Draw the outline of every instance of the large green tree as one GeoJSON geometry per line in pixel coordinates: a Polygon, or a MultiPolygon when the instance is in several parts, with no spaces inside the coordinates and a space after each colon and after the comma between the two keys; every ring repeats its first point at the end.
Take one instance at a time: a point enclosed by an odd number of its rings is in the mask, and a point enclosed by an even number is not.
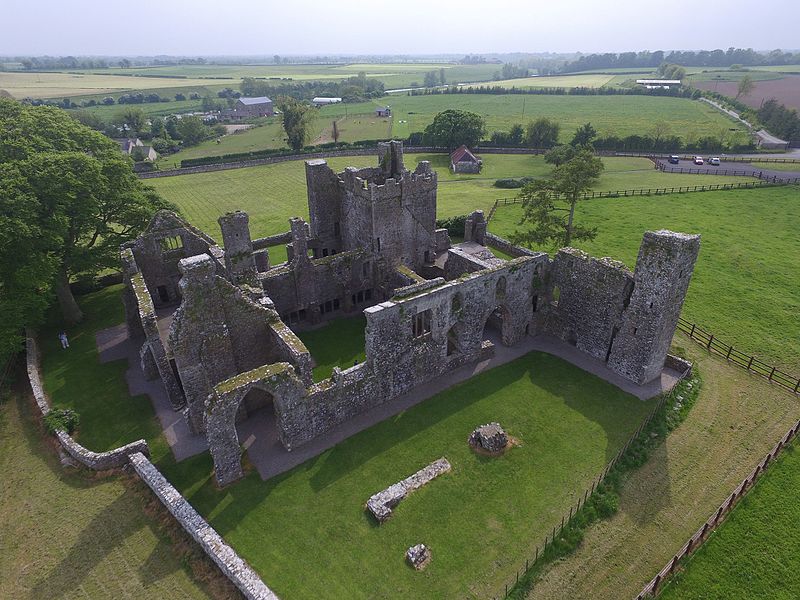
{"type": "Polygon", "coordinates": [[[472,148],[476,146],[485,134],[485,124],[483,119],[480,115],[467,111],[451,109],[439,113],[435,116],[433,122],[425,129],[424,138],[427,145],[444,148],[450,151],[462,145],[472,148]]]}
{"type": "Polygon", "coordinates": [[[557,122],[544,117],[540,117],[529,123],[526,130],[526,144],[531,147],[536,148],[550,148],[556,145],[559,136],[560,126],[557,122]]]}
{"type": "Polygon", "coordinates": [[[288,96],[279,97],[277,104],[282,113],[284,130],[287,136],[288,142],[290,147],[295,150],[300,150],[306,143],[309,139],[311,134],[311,126],[316,115],[313,107],[308,104],[288,96]]]}
{"type": "Polygon", "coordinates": [[[144,186],[132,171],[130,158],[123,156],[115,142],[75,121],[63,111],[54,108],[26,106],[11,100],[0,99],[0,184],[0,288],[5,314],[14,316],[14,323],[5,320],[0,331],[4,345],[15,345],[14,334],[26,325],[37,325],[55,292],[65,321],[71,323],[82,319],[82,314],[68,285],[76,275],[89,275],[118,266],[118,245],[139,235],[157,209],[169,207],[152,189],[144,186]]]}
{"type": "Polygon", "coordinates": [[[579,225],[574,222],[576,206],[581,195],[590,189],[597,181],[603,169],[603,162],[587,148],[581,148],[569,160],[554,168],[550,177],[546,179],[536,180],[523,187],[520,195],[524,213],[519,225],[528,225],[527,230],[515,232],[511,239],[516,243],[531,246],[561,247],[568,246],[575,240],[590,240],[595,238],[598,229],[579,225]]]}

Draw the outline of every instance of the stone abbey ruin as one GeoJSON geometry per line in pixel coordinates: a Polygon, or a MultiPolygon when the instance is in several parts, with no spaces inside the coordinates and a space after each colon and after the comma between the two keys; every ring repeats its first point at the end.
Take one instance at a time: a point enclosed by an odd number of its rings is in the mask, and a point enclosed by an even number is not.
{"type": "Polygon", "coordinates": [[[562,248],[554,257],[515,246],[489,233],[481,210],[467,218],[463,243],[452,244],[446,229],[436,229],[437,174],[423,161],[411,172],[404,167],[402,143],[392,141],[379,146],[379,166],[360,169],[350,167],[337,174],[322,159],[305,162],[310,222],[294,217],[287,233],[252,240],[246,213],[232,212],[219,218],[224,248],[173,213],[162,211],[155,216],[145,234],[122,248],[127,329],[139,350],[145,376],[162,381],[174,410],[183,412],[193,434],[206,436],[220,486],[243,476],[236,424],[257,408],[273,406],[278,437],[287,451],[296,448],[356,416],[457,368],[492,356],[496,343],[512,346],[529,336],[549,335],[604,363],[609,370],[640,386],[660,377],[699,250],[700,236],[663,231],[645,232],[634,272],[612,259],[595,259],[574,248],[562,248]],[[366,316],[366,360],[315,384],[312,379],[312,356],[294,332],[358,311],[366,316]],[[270,265],[269,247],[286,244],[288,258],[286,263],[270,265]],[[515,258],[509,261],[494,257],[491,246],[515,258]]]}

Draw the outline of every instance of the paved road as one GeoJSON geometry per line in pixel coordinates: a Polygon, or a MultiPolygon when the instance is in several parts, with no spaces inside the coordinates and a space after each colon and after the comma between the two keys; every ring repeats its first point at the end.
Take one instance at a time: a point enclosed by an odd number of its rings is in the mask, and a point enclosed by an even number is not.
{"type": "Polygon", "coordinates": [[[707,163],[703,165],[696,165],[690,160],[682,160],[677,164],[671,164],[665,159],[656,159],[656,163],[661,167],[664,172],[706,174],[736,176],[749,176],[771,181],[790,180],[800,179],[800,164],[797,171],[771,170],[752,165],[748,163],[736,162],[724,162],[719,166],[713,166],[707,163]]]}

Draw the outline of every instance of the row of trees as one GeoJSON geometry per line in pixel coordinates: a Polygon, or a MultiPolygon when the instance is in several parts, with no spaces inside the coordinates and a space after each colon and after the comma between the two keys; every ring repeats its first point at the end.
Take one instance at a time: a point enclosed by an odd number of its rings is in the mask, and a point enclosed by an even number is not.
{"type": "Polygon", "coordinates": [[[581,56],[577,59],[566,64],[562,68],[562,72],[574,72],[595,69],[626,68],[636,69],[649,68],[656,68],[664,62],[686,66],[715,67],[729,67],[735,65],[750,66],[800,64],[800,53],[784,52],[780,50],[774,50],[768,53],[757,52],[752,49],[728,48],[727,50],[673,51],[666,53],[662,51],[656,51],[592,54],[581,56]]]}
{"type": "Polygon", "coordinates": [[[73,323],[81,320],[82,314],[72,294],[69,283],[77,276],[91,276],[105,269],[117,267],[120,244],[136,237],[146,226],[155,211],[171,207],[132,173],[130,160],[121,154],[116,143],[74,120],[67,113],[51,107],[33,107],[8,99],[0,99],[0,171],[0,309],[4,317],[0,321],[0,363],[20,348],[23,327],[41,325],[47,307],[57,298],[66,322],[73,323]]]}
{"type": "Polygon", "coordinates": [[[69,114],[82,124],[103,133],[110,138],[121,137],[137,137],[150,142],[154,149],[160,154],[176,151],[181,147],[196,145],[205,140],[224,135],[226,129],[219,123],[207,123],[198,116],[184,116],[150,117],[139,107],[129,107],[113,116],[110,120],[106,121],[95,112],[85,111],[76,111],[69,114]]]}
{"type": "Polygon", "coordinates": [[[243,96],[267,96],[274,98],[281,96],[291,97],[300,100],[310,100],[317,96],[330,97],[341,97],[346,102],[358,102],[383,96],[385,92],[384,83],[375,78],[368,78],[363,71],[357,75],[340,81],[300,81],[265,79],[261,79],[250,77],[243,78],[239,88],[243,96]]]}
{"type": "Polygon", "coordinates": [[[800,117],[796,109],[789,108],[779,103],[776,99],[772,98],[764,103],[756,113],[758,119],[764,126],[767,129],[775,135],[785,140],[800,140],[800,117]]]}
{"type": "MultiPolygon", "coordinates": [[[[90,99],[76,103],[69,98],[65,98],[60,100],[25,98],[23,102],[36,106],[54,106],[67,109],[82,107],[91,107],[100,105],[109,106],[117,104],[140,104],[149,103],[170,102],[173,98],[160,95],[152,92],[148,93],[137,92],[123,94],[116,99],[110,95],[100,100],[90,99]]],[[[187,100],[187,95],[179,92],[174,95],[174,101],[183,101],[187,100]]],[[[199,93],[193,92],[188,95],[188,99],[193,100],[198,100],[202,98],[199,93]]]]}

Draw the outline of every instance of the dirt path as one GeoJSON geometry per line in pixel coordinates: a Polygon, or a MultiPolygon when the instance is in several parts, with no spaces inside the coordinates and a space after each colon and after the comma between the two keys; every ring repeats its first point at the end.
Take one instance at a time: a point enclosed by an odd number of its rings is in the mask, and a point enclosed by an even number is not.
{"type": "Polygon", "coordinates": [[[726,364],[724,360],[708,356],[685,337],[675,339],[689,350],[699,366],[703,379],[702,391],[688,418],[654,453],[647,464],[633,474],[623,488],[618,515],[589,529],[581,546],[575,554],[554,566],[536,583],[528,598],[614,599],[635,597],[646,582],[665,564],[687,539],[800,415],[800,400],[754,376],[726,364]]]}

